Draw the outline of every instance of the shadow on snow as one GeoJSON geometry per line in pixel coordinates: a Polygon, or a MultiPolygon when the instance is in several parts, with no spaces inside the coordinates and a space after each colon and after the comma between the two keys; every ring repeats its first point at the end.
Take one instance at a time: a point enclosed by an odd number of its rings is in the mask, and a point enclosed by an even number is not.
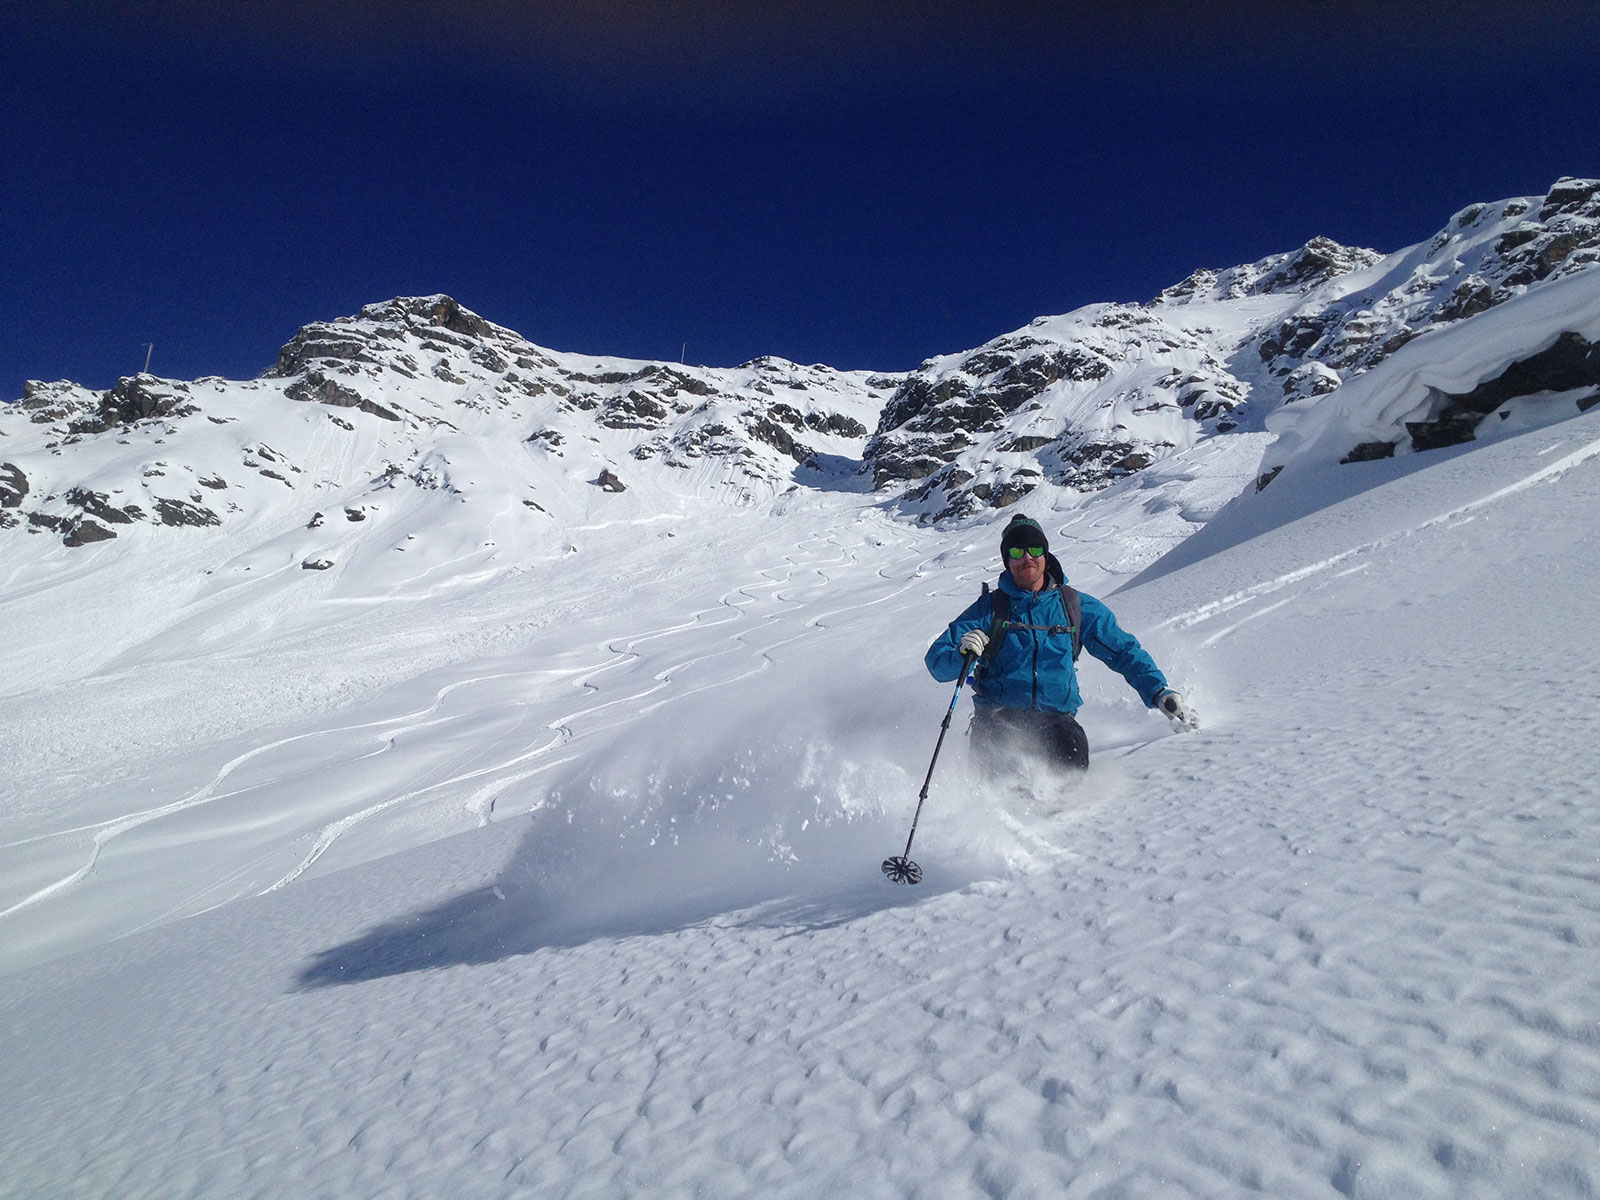
{"type": "Polygon", "coordinates": [[[309,990],[455,966],[486,964],[547,949],[577,947],[597,941],[659,935],[711,924],[729,928],[769,928],[791,935],[820,931],[960,888],[976,877],[969,864],[943,862],[934,854],[924,863],[928,873],[920,886],[896,887],[879,874],[880,859],[903,849],[903,834],[879,819],[809,829],[792,842],[751,841],[718,821],[705,822],[665,837],[657,830],[611,828],[593,813],[557,806],[536,812],[513,857],[494,882],[375,927],[352,940],[320,952],[296,977],[295,990],[309,990]]]}

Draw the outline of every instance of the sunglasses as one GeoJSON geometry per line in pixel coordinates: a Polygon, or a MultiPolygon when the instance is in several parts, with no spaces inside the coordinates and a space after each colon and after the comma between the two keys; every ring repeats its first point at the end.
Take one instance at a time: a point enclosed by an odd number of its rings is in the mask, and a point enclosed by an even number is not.
{"type": "Polygon", "coordinates": [[[1015,546],[1008,548],[1007,553],[1011,560],[1020,560],[1026,555],[1032,558],[1039,558],[1045,555],[1046,551],[1042,546],[1025,548],[1015,546]]]}

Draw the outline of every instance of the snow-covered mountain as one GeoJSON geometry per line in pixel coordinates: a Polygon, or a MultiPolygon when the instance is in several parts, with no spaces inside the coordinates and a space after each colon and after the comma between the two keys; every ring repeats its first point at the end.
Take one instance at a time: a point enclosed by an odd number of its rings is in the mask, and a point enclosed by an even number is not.
{"type": "MultiPolygon", "coordinates": [[[[1146,304],[1103,304],[1036,321],[974,350],[931,360],[909,375],[839,371],[767,358],[725,370],[546,351],[441,296],[395,300],[301,330],[257,381],[176,381],[136,375],[101,393],[66,382],[29,384],[20,402],[0,410],[0,530],[51,534],[73,547],[126,535],[136,527],[313,524],[333,513],[377,511],[396,485],[443,488],[470,501],[472,478],[499,472],[532,514],[560,517],[588,487],[626,488],[640,481],[664,494],[714,495],[746,505],[787,488],[874,487],[895,510],[936,522],[1006,506],[1037,491],[1089,493],[1213,437],[1261,431],[1285,404],[1305,411],[1418,338],[1475,325],[1476,318],[1525,300],[1600,263],[1600,181],[1564,179],[1546,195],[1467,207],[1429,242],[1384,256],[1317,238],[1297,251],[1223,271],[1200,270],[1146,304]]],[[[1467,379],[1340,450],[1357,459],[1449,444],[1470,436],[1486,415],[1523,396],[1600,389],[1592,336],[1575,327],[1530,343],[1501,380],[1467,379]]]]}
{"type": "Polygon", "coordinates": [[[797,473],[827,482],[853,457],[899,377],[807,367],[766,357],[733,369],[709,369],[544,351],[442,296],[375,303],[353,317],[308,325],[281,351],[276,365],[255,381],[171,381],[140,374],[101,394],[66,382],[29,385],[21,402],[0,412],[0,525],[54,534],[73,547],[154,526],[278,527],[379,511],[396,487],[440,490],[470,504],[473,488],[491,476],[518,491],[528,525],[561,519],[589,487],[621,490],[644,478],[667,490],[749,503],[788,485],[797,473]]]}
{"type": "MultiPolygon", "coordinates": [[[[1021,342],[898,379],[764,361],[724,372],[545,352],[440,297],[397,301],[303,331],[259,381],[130,379],[107,393],[47,384],[0,418],[0,1051],[0,1196],[972,1197],[1591,1197],[1600,1187],[1600,880],[1593,848],[1600,625],[1585,619],[1600,581],[1600,415],[1593,402],[1600,282],[1589,247],[1567,249],[1540,279],[1495,282],[1483,311],[1442,315],[1464,280],[1432,274],[1448,246],[1381,258],[1318,243],[1299,254],[1193,279],[1146,306],[1103,306],[1036,324],[1021,342]],[[1040,475],[1023,496],[1078,586],[1105,598],[1201,714],[1199,732],[1177,734],[1094,661],[1081,676],[1093,765],[1084,779],[979,776],[953,723],[915,837],[924,883],[895,889],[877,863],[902,849],[950,691],[924,673],[923,649],[995,573],[1006,483],[1031,460],[1040,475]],[[1116,434],[1153,438],[1150,459],[1067,484],[1067,442],[984,453],[1044,414],[1090,422],[1115,379],[1173,396],[1116,434]],[[873,475],[901,443],[883,424],[922,380],[969,417],[951,458],[917,480],[873,475]],[[1330,313],[1316,343],[1287,345],[1277,331],[1310,312],[1330,313]],[[983,430],[1000,385],[1009,361],[1025,397],[983,430]],[[1211,400],[1161,385],[1178,365],[1211,400]]],[[[1568,183],[1518,215],[1498,205],[1451,223],[1468,275],[1591,220],[1595,186],[1568,183]],[[1505,247],[1504,222],[1546,212],[1543,232],[1505,247]]]]}
{"type": "MultiPolygon", "coordinates": [[[[934,520],[1008,504],[1046,483],[1079,491],[1099,488],[1214,436],[1263,429],[1269,417],[1287,403],[1309,408],[1351,379],[1364,375],[1412,340],[1472,324],[1472,318],[1536,294],[1553,282],[1583,274],[1600,262],[1600,181],[1567,179],[1546,195],[1469,206],[1427,242],[1385,256],[1317,238],[1298,250],[1225,271],[1200,270],[1146,304],[1103,304],[1035,322],[972,351],[929,360],[899,386],[865,451],[880,488],[910,482],[903,505],[934,520]]],[[[1482,397],[1414,416],[1417,427],[1342,448],[1358,457],[1392,453],[1399,442],[1423,448],[1464,440],[1489,411],[1522,395],[1600,385],[1587,341],[1570,340],[1551,359],[1542,326],[1524,350],[1531,365],[1516,370],[1488,407],[1482,397]]]]}

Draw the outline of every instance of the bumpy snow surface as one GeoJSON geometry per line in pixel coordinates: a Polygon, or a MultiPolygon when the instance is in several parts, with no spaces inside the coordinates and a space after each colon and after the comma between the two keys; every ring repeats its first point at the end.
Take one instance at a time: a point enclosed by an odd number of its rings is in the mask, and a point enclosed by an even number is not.
{"type": "Polygon", "coordinates": [[[877,869],[903,843],[950,691],[922,672],[924,647],[995,572],[999,514],[951,533],[896,522],[853,491],[799,491],[752,508],[591,492],[564,537],[534,546],[393,513],[383,550],[321,574],[200,529],[153,555],[59,549],[3,570],[0,734],[0,1197],[335,1197],[1584,1197],[1600,1188],[1600,868],[1596,848],[1600,411],[1484,444],[1343,467],[1305,465],[1221,511],[1204,557],[1124,585],[1170,544],[1174,509],[1215,512],[1254,472],[1201,447],[1152,475],[1040,515],[1079,586],[1105,596],[1200,711],[1201,731],[1176,734],[1101,666],[1085,661],[1090,774],[1001,787],[968,768],[963,697],[912,848],[926,881],[897,889],[877,869]]]}

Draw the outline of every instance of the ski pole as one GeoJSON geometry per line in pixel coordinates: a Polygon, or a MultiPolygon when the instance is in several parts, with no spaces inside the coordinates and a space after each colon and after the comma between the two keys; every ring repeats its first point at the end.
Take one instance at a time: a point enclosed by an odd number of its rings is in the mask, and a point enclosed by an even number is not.
{"type": "Polygon", "coordinates": [[[964,685],[969,675],[970,663],[976,656],[970,653],[963,654],[961,669],[951,701],[941,723],[939,736],[921,789],[904,853],[900,856],[887,857],[881,865],[882,872],[895,884],[916,884],[922,879],[922,870],[909,856],[923,805],[927,797],[934,768],[964,685]]]}

